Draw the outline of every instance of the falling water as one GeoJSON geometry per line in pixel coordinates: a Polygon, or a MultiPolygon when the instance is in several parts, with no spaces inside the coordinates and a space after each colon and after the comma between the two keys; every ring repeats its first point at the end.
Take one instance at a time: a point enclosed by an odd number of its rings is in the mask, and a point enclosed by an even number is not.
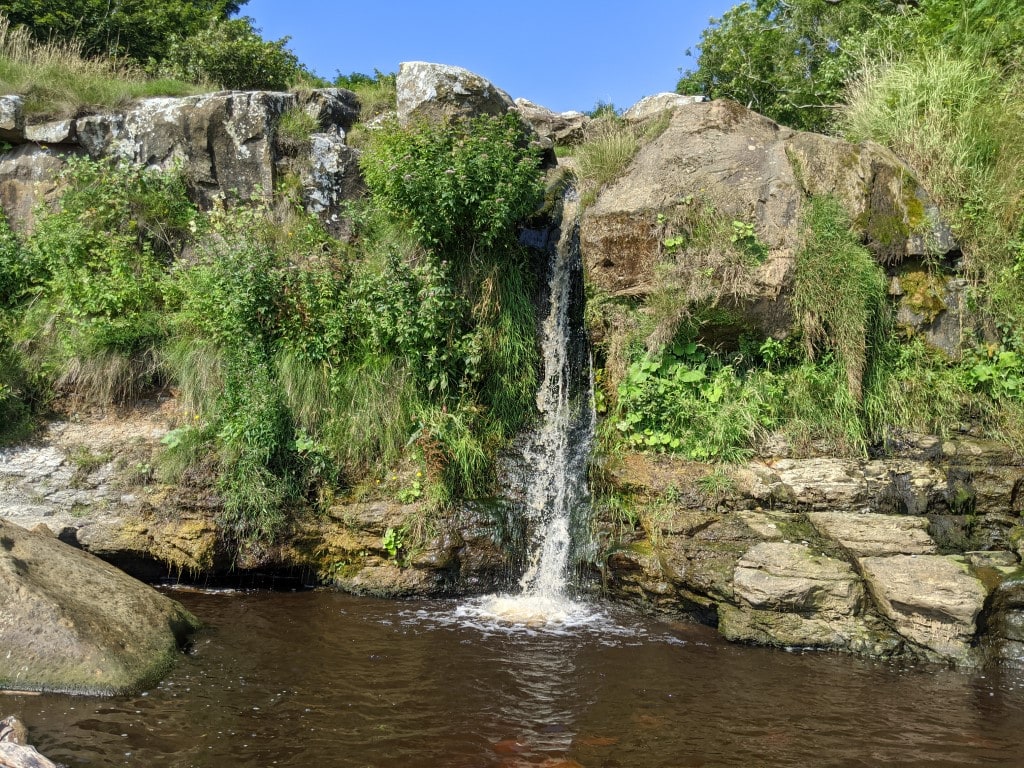
{"type": "Polygon", "coordinates": [[[519,583],[524,594],[557,599],[565,594],[574,523],[589,500],[586,478],[586,467],[594,430],[589,352],[582,331],[581,263],[576,215],[577,203],[573,195],[564,202],[563,222],[570,222],[562,230],[550,265],[548,310],[542,326],[543,379],[535,398],[542,420],[523,456],[528,469],[525,499],[527,511],[536,528],[534,539],[537,544],[532,553],[529,567],[519,583]]]}
{"type": "Polygon", "coordinates": [[[471,609],[507,621],[532,625],[586,622],[593,610],[571,599],[569,592],[569,573],[574,544],[573,532],[582,529],[589,500],[586,471],[594,430],[590,357],[583,324],[582,269],[579,246],[578,200],[574,190],[569,190],[564,198],[560,229],[553,248],[549,246],[548,286],[545,315],[540,334],[543,363],[543,377],[535,399],[541,420],[523,451],[523,467],[517,485],[532,532],[528,566],[520,581],[520,594],[492,596],[472,605],[471,609]]]}

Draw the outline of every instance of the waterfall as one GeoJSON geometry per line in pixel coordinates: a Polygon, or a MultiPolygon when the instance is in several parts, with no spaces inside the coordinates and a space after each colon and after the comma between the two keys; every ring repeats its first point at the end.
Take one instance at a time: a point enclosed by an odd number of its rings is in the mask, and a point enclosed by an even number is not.
{"type": "Polygon", "coordinates": [[[523,595],[555,599],[565,596],[574,530],[579,530],[584,522],[581,518],[589,503],[586,471],[594,430],[590,357],[583,324],[582,266],[579,245],[578,201],[574,190],[569,190],[564,198],[559,237],[550,255],[546,298],[547,312],[542,324],[540,338],[544,373],[535,399],[542,419],[523,455],[526,472],[524,494],[526,512],[534,528],[529,565],[520,582],[523,595]]]}
{"type": "Polygon", "coordinates": [[[520,594],[494,595],[464,604],[462,615],[528,626],[590,623],[596,615],[590,607],[573,600],[569,592],[569,566],[584,537],[590,498],[587,483],[587,465],[595,428],[590,354],[583,321],[584,296],[579,242],[578,197],[572,188],[563,197],[557,230],[534,234],[531,244],[542,247],[549,257],[547,286],[542,302],[540,333],[543,371],[536,399],[540,422],[521,446],[521,456],[507,482],[509,494],[521,501],[530,532],[528,566],[520,581],[520,594]]]}

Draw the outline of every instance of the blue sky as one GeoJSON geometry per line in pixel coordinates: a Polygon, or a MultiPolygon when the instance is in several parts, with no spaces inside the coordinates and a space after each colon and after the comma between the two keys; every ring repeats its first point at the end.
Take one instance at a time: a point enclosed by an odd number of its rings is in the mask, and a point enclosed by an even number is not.
{"type": "Polygon", "coordinates": [[[359,0],[353,3],[325,0],[250,0],[240,12],[253,18],[267,39],[291,36],[290,47],[309,68],[329,79],[340,72],[397,71],[400,61],[419,60],[458,65],[482,75],[517,98],[524,97],[555,110],[589,110],[600,100],[625,109],[647,94],[674,90],[680,67],[691,65],[684,52],[698,42],[710,16],[720,17],[737,0],[621,0],[617,2],[569,0],[518,0],[514,3],[461,0],[442,2],[412,2],[405,0],[359,0]]]}

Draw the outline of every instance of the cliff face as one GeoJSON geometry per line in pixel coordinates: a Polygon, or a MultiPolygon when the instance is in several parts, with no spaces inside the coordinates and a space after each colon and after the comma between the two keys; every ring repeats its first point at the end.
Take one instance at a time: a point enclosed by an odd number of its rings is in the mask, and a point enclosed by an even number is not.
{"type": "MultiPolygon", "coordinates": [[[[600,470],[607,493],[596,508],[596,534],[602,548],[595,564],[611,594],[668,612],[693,613],[739,641],[831,648],[873,655],[906,655],[965,664],[980,663],[986,649],[1007,660],[1024,658],[1024,594],[1018,574],[1024,475],[1021,458],[1003,446],[968,437],[952,442],[918,435],[879,459],[789,458],[784,449],[729,469],[627,451],[600,470]]],[[[711,274],[730,319],[712,332],[730,344],[742,329],[782,339],[794,330],[794,262],[802,238],[801,217],[812,196],[832,196],[841,202],[859,239],[886,269],[900,324],[951,355],[959,354],[962,330],[974,323],[965,312],[957,246],[926,191],[901,161],[881,147],[791,131],[734,103],[660,97],[631,112],[640,125],[658,124],[620,176],[597,191],[581,219],[581,246],[590,296],[598,297],[589,316],[591,338],[610,349],[624,346],[633,330],[616,307],[626,303],[642,314],[656,291],[666,291],[665,268],[678,270],[668,289],[702,295],[687,281],[711,274]],[[667,245],[696,212],[733,228],[758,254],[724,284],[711,265],[690,265],[667,245]]],[[[4,100],[0,129],[13,148],[0,156],[0,202],[16,229],[30,229],[35,206],[58,198],[56,174],[69,155],[118,158],[154,167],[181,165],[195,201],[207,207],[269,197],[284,177],[298,179],[303,201],[337,236],[346,234],[342,202],[363,193],[355,151],[344,140],[358,113],[352,93],[334,89],[301,95],[259,92],[148,100],[128,109],[38,126],[24,126],[14,100],[4,100]],[[299,140],[281,135],[281,117],[293,109],[315,117],[317,130],[299,140]]],[[[219,503],[206,478],[177,489],[158,486],[146,469],[169,422],[152,413],[104,443],[102,429],[52,425],[39,445],[6,449],[0,456],[0,482],[8,492],[0,516],[50,526],[60,537],[149,576],[167,568],[210,573],[232,565],[213,519],[219,503]],[[120,446],[130,443],[141,453],[129,455],[120,446]],[[76,464],[75,455],[104,458],[76,464]]],[[[518,534],[503,505],[463,505],[441,517],[423,546],[413,551],[393,538],[407,512],[383,490],[377,500],[335,504],[329,515],[297,524],[286,543],[235,565],[304,567],[318,579],[347,589],[385,594],[431,594],[485,590],[506,582],[515,558],[507,546],[518,534]]],[[[515,106],[504,92],[465,70],[416,63],[400,73],[398,105],[404,116],[489,113],[516,107],[543,146],[577,142],[588,120],[575,113],[556,115],[522,100],[515,106]]],[[[396,477],[396,491],[413,478],[396,477]]]]}
{"type": "MultiPolygon", "coordinates": [[[[25,125],[22,119],[13,120],[6,136],[15,149],[0,156],[0,201],[16,231],[31,228],[35,206],[54,201],[60,194],[55,178],[67,156],[85,154],[93,158],[114,158],[152,168],[181,167],[193,199],[204,208],[272,198],[279,183],[290,174],[298,179],[306,209],[318,214],[329,230],[341,234],[343,225],[338,205],[362,192],[357,150],[346,146],[345,133],[359,116],[356,95],[343,89],[322,89],[304,93],[226,92],[183,98],[156,98],[143,100],[133,107],[38,125],[25,125]],[[294,138],[281,134],[281,119],[290,112],[304,113],[313,119],[317,127],[306,136],[294,138]]],[[[18,112],[17,97],[6,97],[9,111],[18,112]]]]}

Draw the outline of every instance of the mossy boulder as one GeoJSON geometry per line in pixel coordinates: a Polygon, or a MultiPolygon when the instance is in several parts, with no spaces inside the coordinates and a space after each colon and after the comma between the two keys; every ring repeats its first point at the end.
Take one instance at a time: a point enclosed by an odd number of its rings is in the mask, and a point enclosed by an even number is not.
{"type": "Polygon", "coordinates": [[[70,547],[47,534],[29,531],[0,519],[0,648],[0,688],[99,694],[121,694],[154,685],[168,670],[188,635],[198,627],[198,620],[175,602],[92,555],[70,547]]]}
{"type": "Polygon", "coordinates": [[[703,301],[709,296],[731,312],[731,327],[783,338],[793,329],[795,318],[791,305],[795,274],[794,263],[804,241],[803,213],[811,197],[836,196],[863,241],[881,263],[889,264],[920,255],[942,256],[956,247],[931,198],[904,163],[886,149],[870,143],[852,144],[841,139],[790,130],[730,100],[707,101],[670,110],[666,129],[639,149],[620,177],[602,188],[581,219],[581,252],[593,291],[615,298],[644,299],[670,292],[682,302],[703,301]],[[752,258],[728,260],[735,254],[736,232],[749,233],[752,258]],[[710,242],[693,234],[700,231],[716,233],[710,242]],[[709,275],[721,285],[702,288],[709,275]],[[676,220],[686,224],[673,230],[676,220]]]}

